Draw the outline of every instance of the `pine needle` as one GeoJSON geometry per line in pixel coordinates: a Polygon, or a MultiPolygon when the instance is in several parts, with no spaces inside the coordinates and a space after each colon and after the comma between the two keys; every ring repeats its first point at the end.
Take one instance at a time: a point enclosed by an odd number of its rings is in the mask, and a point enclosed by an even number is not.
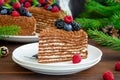
{"type": "Polygon", "coordinates": [[[100,31],[96,30],[89,30],[87,31],[89,36],[89,37],[93,39],[99,44],[106,47],[110,48],[114,50],[120,50],[120,39],[118,38],[114,38],[108,35],[107,35],[100,31]]]}
{"type": "Polygon", "coordinates": [[[20,29],[20,27],[16,26],[12,25],[14,26],[8,26],[0,27],[0,38],[5,37],[3,36],[13,35],[17,35],[19,33],[20,29]]]}

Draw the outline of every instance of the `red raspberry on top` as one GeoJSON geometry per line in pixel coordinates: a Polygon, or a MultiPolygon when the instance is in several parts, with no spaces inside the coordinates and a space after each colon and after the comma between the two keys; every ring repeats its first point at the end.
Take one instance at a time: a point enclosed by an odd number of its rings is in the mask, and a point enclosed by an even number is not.
{"type": "Polygon", "coordinates": [[[44,9],[47,9],[49,5],[48,4],[44,6],[44,9]]]}
{"type": "Polygon", "coordinates": [[[18,2],[23,3],[25,2],[25,0],[21,0],[18,2]]]}
{"type": "Polygon", "coordinates": [[[28,2],[33,2],[33,0],[28,0],[28,2]]]}
{"type": "Polygon", "coordinates": [[[39,0],[40,5],[41,4],[43,4],[47,1],[45,0],[39,0]]]}
{"type": "Polygon", "coordinates": [[[25,2],[24,7],[26,8],[31,7],[31,6],[30,2],[25,2]]]}
{"type": "Polygon", "coordinates": [[[64,19],[65,22],[69,24],[73,22],[73,17],[71,16],[65,16],[64,19]]]}
{"type": "Polygon", "coordinates": [[[114,76],[112,72],[110,71],[106,71],[103,75],[103,79],[106,80],[114,80],[114,76]]]}
{"type": "Polygon", "coordinates": [[[21,15],[16,11],[12,11],[12,14],[10,14],[14,17],[19,17],[21,15]]]}
{"type": "Polygon", "coordinates": [[[115,65],[115,69],[116,71],[120,71],[120,62],[117,62],[115,65]]]}
{"type": "Polygon", "coordinates": [[[80,63],[82,59],[80,55],[78,54],[74,54],[72,58],[72,60],[73,64],[80,63]]]}
{"type": "Polygon", "coordinates": [[[53,6],[52,10],[50,11],[55,12],[59,12],[59,8],[57,6],[53,6]]]}
{"type": "Polygon", "coordinates": [[[0,0],[0,6],[4,4],[4,0],[0,0]]]}
{"type": "Polygon", "coordinates": [[[22,6],[19,4],[21,3],[17,2],[13,4],[13,8],[18,9],[22,6]]]}

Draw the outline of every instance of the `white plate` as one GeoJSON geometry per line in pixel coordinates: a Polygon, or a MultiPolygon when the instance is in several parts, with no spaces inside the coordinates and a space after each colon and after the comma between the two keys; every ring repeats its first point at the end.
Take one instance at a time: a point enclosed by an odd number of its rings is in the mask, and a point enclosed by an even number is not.
{"type": "MultiPolygon", "coordinates": [[[[38,51],[38,43],[32,43],[30,44],[24,45],[15,49],[13,52],[12,57],[15,62],[22,66],[35,72],[37,72],[36,69],[38,70],[38,73],[43,73],[44,71],[40,71],[42,70],[47,70],[52,71],[52,70],[57,71],[52,73],[51,71],[51,75],[55,75],[53,74],[58,73],[59,76],[59,72],[61,72],[60,75],[62,75],[62,70],[63,71],[66,70],[70,71],[68,70],[78,70],[77,72],[81,71],[85,69],[87,69],[91,67],[101,60],[102,52],[97,48],[93,46],[89,45],[88,48],[88,57],[87,59],[83,59],[81,62],[81,63],[76,64],[72,64],[72,62],[66,62],[56,63],[46,64],[42,64],[38,63],[36,59],[31,59],[31,56],[37,53],[38,51]]],[[[67,73],[64,73],[63,75],[67,74],[71,74],[74,72],[69,73],[71,72],[67,73]]],[[[48,73],[45,71],[46,74],[48,73]]]]}
{"type": "Polygon", "coordinates": [[[3,40],[9,41],[12,42],[19,42],[24,43],[33,42],[37,42],[38,40],[38,36],[5,36],[3,40]]]}
{"type": "Polygon", "coordinates": [[[13,58],[12,58],[14,62],[15,62],[21,66],[25,68],[34,72],[43,74],[52,75],[67,75],[77,73],[90,68],[98,63],[101,59],[99,59],[93,63],[83,66],[79,66],[79,68],[75,68],[71,69],[67,68],[69,69],[64,68],[66,69],[63,68],[62,70],[60,69],[54,68],[56,69],[52,68],[54,69],[44,69],[40,67],[35,67],[34,65],[34,67],[31,65],[29,65],[21,63],[15,59],[13,58]]]}

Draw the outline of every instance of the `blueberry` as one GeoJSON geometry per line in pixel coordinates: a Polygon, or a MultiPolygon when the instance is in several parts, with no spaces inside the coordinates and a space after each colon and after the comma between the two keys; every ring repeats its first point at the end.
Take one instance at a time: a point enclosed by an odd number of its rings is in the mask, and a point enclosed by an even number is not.
{"type": "Polygon", "coordinates": [[[47,9],[48,10],[52,11],[50,10],[52,10],[52,6],[48,6],[47,9]]]}
{"type": "Polygon", "coordinates": [[[65,22],[61,19],[60,19],[55,22],[55,26],[59,29],[65,28],[64,27],[65,22]]]}
{"type": "Polygon", "coordinates": [[[66,24],[65,22],[64,26],[64,30],[69,31],[71,31],[72,30],[72,26],[70,24],[66,24]]]}
{"type": "Polygon", "coordinates": [[[3,9],[2,11],[1,9],[1,14],[3,15],[7,14],[7,9],[3,9]]]}
{"type": "Polygon", "coordinates": [[[21,7],[24,7],[24,4],[22,2],[21,7]]]}
{"type": "Polygon", "coordinates": [[[27,12],[26,16],[31,17],[33,15],[31,13],[27,12]]]}
{"type": "Polygon", "coordinates": [[[74,22],[71,23],[73,29],[71,30],[76,31],[77,31],[81,29],[81,27],[78,23],[74,22]]]}

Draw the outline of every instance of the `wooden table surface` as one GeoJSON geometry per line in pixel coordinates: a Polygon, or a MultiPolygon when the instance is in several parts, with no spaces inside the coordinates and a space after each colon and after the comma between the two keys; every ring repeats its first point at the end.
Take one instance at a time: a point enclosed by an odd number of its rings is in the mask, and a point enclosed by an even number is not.
{"type": "Polygon", "coordinates": [[[120,61],[120,51],[114,51],[110,49],[105,48],[100,46],[93,41],[91,40],[89,40],[89,44],[93,45],[97,47],[102,50],[103,54],[102,59],[98,64],[93,67],[89,69],[75,74],[63,76],[54,76],[39,74],[32,72],[22,67],[21,67],[15,63],[13,61],[11,58],[12,53],[14,49],[20,46],[26,44],[24,43],[17,43],[2,41],[0,41],[0,46],[7,46],[9,48],[10,52],[9,56],[2,58],[0,58],[0,80],[103,80],[102,77],[102,76],[104,72],[109,70],[112,71],[115,77],[115,80],[120,80],[120,70],[119,72],[114,70],[114,67],[116,62],[120,61]]]}

